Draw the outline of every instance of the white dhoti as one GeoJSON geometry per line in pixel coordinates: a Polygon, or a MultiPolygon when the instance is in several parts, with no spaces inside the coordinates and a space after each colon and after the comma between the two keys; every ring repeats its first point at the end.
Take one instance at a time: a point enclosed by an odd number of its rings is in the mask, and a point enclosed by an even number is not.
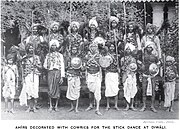
{"type": "Polygon", "coordinates": [[[33,73],[29,74],[24,78],[24,80],[23,87],[21,93],[19,97],[20,103],[20,105],[27,105],[27,99],[31,99],[32,97],[34,98],[38,98],[39,86],[39,75],[35,74],[34,75],[34,80],[33,77],[33,73]]]}
{"type": "Polygon", "coordinates": [[[80,96],[80,87],[81,89],[80,84],[80,78],[78,77],[68,77],[68,87],[66,95],[67,98],[71,100],[77,100],[80,96]]]}
{"type": "Polygon", "coordinates": [[[165,82],[165,87],[164,92],[165,98],[164,107],[170,107],[171,103],[172,100],[173,102],[174,98],[175,90],[175,86],[176,82],[174,81],[172,82],[165,82]]]}
{"type": "Polygon", "coordinates": [[[105,92],[105,96],[108,97],[112,97],[117,95],[119,91],[118,85],[119,85],[118,73],[108,72],[105,76],[105,85],[106,87],[105,92]]]}
{"type": "Polygon", "coordinates": [[[90,92],[93,92],[96,100],[99,101],[101,100],[101,83],[102,77],[101,72],[97,72],[99,73],[93,74],[87,73],[87,86],[90,92]]]}
{"type": "Polygon", "coordinates": [[[137,92],[137,88],[136,75],[135,74],[133,75],[129,74],[128,73],[127,78],[124,83],[124,89],[123,87],[124,92],[124,96],[128,103],[130,103],[131,98],[134,98],[137,92]]]}

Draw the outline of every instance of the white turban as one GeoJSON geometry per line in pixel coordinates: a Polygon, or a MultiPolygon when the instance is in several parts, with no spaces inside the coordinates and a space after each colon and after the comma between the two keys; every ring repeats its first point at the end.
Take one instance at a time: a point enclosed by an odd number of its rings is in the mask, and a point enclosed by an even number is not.
{"type": "Polygon", "coordinates": [[[100,37],[96,37],[93,41],[94,44],[103,44],[101,45],[105,46],[105,42],[104,38],[100,37]]]}
{"type": "Polygon", "coordinates": [[[72,22],[71,22],[70,26],[72,29],[73,25],[76,25],[79,30],[80,25],[79,22],[74,21],[72,22]]]}
{"type": "Polygon", "coordinates": [[[175,58],[171,56],[167,56],[166,59],[166,61],[170,61],[174,62],[175,60],[175,58]]]}
{"type": "Polygon", "coordinates": [[[98,26],[98,24],[96,20],[96,17],[93,17],[89,22],[89,28],[92,24],[95,25],[96,29],[98,26]]]}
{"type": "Polygon", "coordinates": [[[110,17],[110,22],[113,22],[114,21],[118,23],[119,21],[119,19],[117,17],[113,16],[110,17]]]}
{"type": "Polygon", "coordinates": [[[128,47],[131,51],[135,50],[135,46],[130,43],[127,43],[125,46],[125,51],[128,47]]]}
{"type": "Polygon", "coordinates": [[[59,22],[53,21],[50,26],[50,28],[54,28],[52,27],[56,25],[59,27],[59,22]]]}
{"type": "Polygon", "coordinates": [[[58,40],[54,39],[52,39],[49,43],[50,48],[54,43],[58,48],[59,46],[60,45],[58,40]]]}

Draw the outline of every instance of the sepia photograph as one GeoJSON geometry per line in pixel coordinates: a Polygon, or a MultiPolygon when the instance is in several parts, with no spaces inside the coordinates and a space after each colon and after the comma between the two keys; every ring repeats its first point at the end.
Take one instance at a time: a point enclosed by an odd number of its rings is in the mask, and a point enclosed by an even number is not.
{"type": "MultiPolygon", "coordinates": [[[[1,107],[1,120],[105,120],[170,120],[171,122],[179,120],[179,0],[1,0],[1,107]]],[[[57,128],[58,129],[112,129],[110,128],[57,128]]],[[[149,129],[136,127],[119,128],[111,128],[113,129],[149,129]]],[[[30,127],[29,129],[56,129],[54,128],[40,128],[30,127]]],[[[166,127],[160,128],[151,127],[151,129],[170,129],[166,127]]],[[[27,128],[19,128],[15,127],[12,129],[27,129],[27,128]]]]}

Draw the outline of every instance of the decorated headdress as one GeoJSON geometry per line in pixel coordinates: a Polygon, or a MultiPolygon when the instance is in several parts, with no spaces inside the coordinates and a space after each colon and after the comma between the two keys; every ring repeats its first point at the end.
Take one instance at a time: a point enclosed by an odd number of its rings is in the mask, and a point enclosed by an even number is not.
{"type": "Polygon", "coordinates": [[[14,54],[8,54],[6,58],[7,60],[12,59],[13,59],[13,62],[15,57],[14,54]]]}
{"type": "Polygon", "coordinates": [[[155,34],[156,30],[156,26],[150,23],[149,22],[146,26],[146,30],[148,30],[148,28],[152,28],[152,29],[155,34]]]}
{"type": "Polygon", "coordinates": [[[80,25],[79,22],[74,21],[72,22],[71,22],[70,26],[72,29],[73,25],[76,25],[79,30],[80,25]]]}
{"type": "Polygon", "coordinates": [[[93,41],[94,44],[103,44],[101,45],[105,46],[105,42],[104,38],[100,37],[96,37],[93,41]]]}
{"type": "Polygon", "coordinates": [[[95,25],[96,29],[98,26],[98,24],[96,20],[96,17],[93,17],[89,22],[89,28],[92,24],[95,25]]]}
{"type": "Polygon", "coordinates": [[[51,47],[54,43],[58,48],[59,46],[59,41],[55,39],[52,39],[49,43],[49,47],[51,47]]]}
{"type": "Polygon", "coordinates": [[[175,58],[171,56],[167,56],[166,59],[166,61],[170,61],[175,62],[175,58]]]}
{"type": "Polygon", "coordinates": [[[125,46],[125,50],[130,49],[131,51],[135,50],[135,46],[130,43],[127,43],[125,46]]]}
{"type": "Polygon", "coordinates": [[[119,19],[117,17],[113,16],[110,17],[110,22],[113,22],[114,21],[118,23],[119,21],[119,19]]]}

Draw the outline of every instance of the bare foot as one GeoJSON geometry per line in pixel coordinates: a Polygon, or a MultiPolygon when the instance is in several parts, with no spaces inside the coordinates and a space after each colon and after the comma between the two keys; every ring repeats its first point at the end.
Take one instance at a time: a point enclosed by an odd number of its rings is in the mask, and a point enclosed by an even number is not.
{"type": "Polygon", "coordinates": [[[133,107],[131,107],[129,108],[133,111],[137,111],[138,110],[133,107]]]}
{"type": "Polygon", "coordinates": [[[170,112],[170,109],[168,108],[167,107],[166,112],[170,112]]]}
{"type": "Polygon", "coordinates": [[[36,113],[37,111],[37,109],[35,108],[33,108],[33,112],[36,113]]]}
{"type": "Polygon", "coordinates": [[[56,106],[54,110],[57,112],[59,112],[59,110],[56,106]]]}
{"type": "Polygon", "coordinates": [[[118,111],[121,110],[116,106],[113,108],[118,111]]]}
{"type": "Polygon", "coordinates": [[[15,113],[13,109],[12,109],[8,112],[14,114],[15,113]]]}
{"type": "Polygon", "coordinates": [[[67,111],[70,112],[74,110],[74,108],[72,107],[67,111]]]}
{"type": "Polygon", "coordinates": [[[174,110],[172,108],[168,111],[173,112],[174,112],[174,110]]]}
{"type": "Polygon", "coordinates": [[[53,108],[51,107],[47,110],[50,112],[54,111],[53,110],[53,108]]]}
{"type": "Polygon", "coordinates": [[[110,107],[106,107],[106,109],[104,110],[109,111],[110,109],[110,107]]]}
{"type": "Polygon", "coordinates": [[[75,109],[75,113],[79,113],[79,110],[77,109],[75,109]]]}
{"type": "Polygon", "coordinates": [[[140,112],[144,112],[146,108],[146,107],[143,106],[140,110],[140,112]]]}
{"type": "Polygon", "coordinates": [[[89,111],[93,109],[93,108],[94,107],[90,106],[84,111],[89,111]]]}
{"type": "Polygon", "coordinates": [[[157,110],[153,107],[151,107],[151,110],[155,113],[157,113],[157,110]]]}
{"type": "Polygon", "coordinates": [[[129,110],[129,106],[128,106],[124,109],[122,110],[128,111],[129,110]]]}
{"type": "Polygon", "coordinates": [[[29,107],[25,112],[29,113],[31,110],[29,107]]]}
{"type": "Polygon", "coordinates": [[[98,110],[96,110],[95,113],[100,116],[102,116],[101,112],[98,110]]]}

